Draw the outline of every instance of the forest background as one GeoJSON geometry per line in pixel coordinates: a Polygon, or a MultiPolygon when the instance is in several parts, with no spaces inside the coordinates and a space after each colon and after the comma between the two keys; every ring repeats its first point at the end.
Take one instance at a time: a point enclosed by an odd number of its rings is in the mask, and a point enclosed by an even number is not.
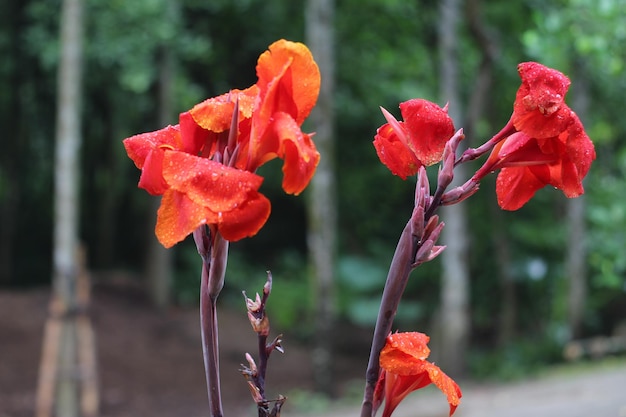
{"type": "MultiPolygon", "coordinates": [[[[568,74],[573,86],[568,101],[581,118],[599,154],[587,178],[585,197],[573,201],[550,189],[541,190],[531,202],[514,214],[498,210],[491,180],[457,212],[444,213],[445,222],[464,224],[463,235],[444,235],[441,243],[461,249],[419,268],[410,281],[399,310],[396,328],[431,332],[435,346],[453,346],[461,364],[452,364],[451,374],[515,376],[542,365],[563,360],[563,348],[571,339],[620,334],[626,326],[626,187],[626,119],[623,115],[626,80],[626,2],[622,0],[560,0],[464,1],[348,0],[331,4],[332,65],[320,62],[323,77],[331,78],[331,145],[321,155],[333,163],[321,167],[333,180],[331,213],[336,216],[333,279],[321,299],[315,266],[310,261],[311,212],[317,200],[307,191],[302,199],[283,195],[279,164],[269,164],[260,172],[266,179],[261,191],[272,200],[272,216],[258,236],[233,244],[222,305],[241,304],[241,290],[258,288],[269,268],[275,277],[274,294],[269,307],[275,328],[303,341],[314,340],[319,304],[330,303],[333,323],[346,322],[367,328],[373,325],[386,272],[397,238],[411,212],[414,182],[393,177],[377,159],[371,140],[383,121],[379,105],[397,115],[398,102],[421,96],[443,105],[448,101],[457,126],[466,128],[468,146],[481,144],[509,119],[518,82],[517,63],[533,59],[568,74]],[[452,33],[452,56],[444,56],[442,40],[452,33]],[[445,331],[463,326],[451,345],[445,331]],[[449,277],[449,265],[457,265],[462,276],[449,277]],[[446,15],[445,5],[452,6],[457,15],[446,15]]],[[[85,5],[80,184],[80,238],[87,251],[90,271],[131,271],[159,307],[197,305],[199,282],[199,264],[195,246],[188,240],[167,253],[154,248],[154,200],[136,187],[139,173],[124,153],[122,138],[177,122],[177,115],[203,99],[254,84],[256,57],[278,38],[307,42],[309,1],[210,0],[86,0],[85,5]]],[[[52,275],[54,160],[60,1],[10,0],[0,4],[0,124],[4,126],[0,156],[0,286],[14,289],[49,285],[52,275]]],[[[320,131],[314,120],[304,130],[320,131]]]]}

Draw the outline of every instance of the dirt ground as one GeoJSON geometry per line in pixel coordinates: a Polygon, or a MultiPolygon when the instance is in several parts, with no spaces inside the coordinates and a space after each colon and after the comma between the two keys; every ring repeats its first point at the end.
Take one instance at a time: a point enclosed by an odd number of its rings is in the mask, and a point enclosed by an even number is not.
{"type": "MultiPolygon", "coordinates": [[[[91,315],[96,334],[101,392],[101,417],[183,416],[187,417],[206,416],[208,409],[200,340],[198,310],[173,308],[166,313],[156,313],[138,292],[109,288],[95,288],[91,315]]],[[[49,290],[32,290],[26,292],[0,291],[0,417],[33,417],[44,322],[47,316],[49,290]]],[[[254,415],[254,407],[243,377],[238,371],[247,351],[255,356],[256,338],[248,324],[243,301],[238,310],[222,308],[219,313],[222,385],[225,414],[233,417],[254,415]]],[[[270,358],[266,388],[270,399],[280,394],[300,396],[312,388],[312,374],[309,348],[292,342],[287,334],[284,340],[285,354],[276,353],[270,358]]],[[[345,355],[337,360],[338,387],[341,393],[351,381],[364,375],[366,355],[345,355]]]]}
{"type": "MultiPolygon", "coordinates": [[[[140,294],[107,288],[95,290],[92,313],[97,340],[101,394],[101,417],[198,417],[208,415],[208,410],[199,336],[199,321],[196,309],[172,309],[166,313],[155,313],[140,294]]],[[[455,417],[626,417],[626,359],[612,361],[583,367],[575,366],[547,376],[509,384],[487,385],[468,382],[461,383],[464,395],[455,417]]],[[[33,417],[34,404],[43,329],[49,298],[48,290],[23,292],[0,291],[0,417],[33,417]]],[[[289,397],[283,416],[302,417],[323,415],[327,417],[357,416],[366,355],[352,347],[341,353],[337,360],[336,379],[340,394],[352,400],[329,404],[310,394],[312,376],[309,347],[291,343],[288,336],[285,343],[286,354],[271,357],[267,385],[269,396],[284,394],[289,397]]],[[[225,415],[229,417],[252,416],[256,414],[243,379],[238,372],[244,353],[253,350],[255,338],[249,327],[242,308],[238,310],[221,309],[220,320],[221,365],[225,415]]],[[[394,413],[394,417],[444,417],[449,413],[444,395],[430,387],[408,397],[394,413]]],[[[351,337],[362,333],[344,330],[351,337]]]]}

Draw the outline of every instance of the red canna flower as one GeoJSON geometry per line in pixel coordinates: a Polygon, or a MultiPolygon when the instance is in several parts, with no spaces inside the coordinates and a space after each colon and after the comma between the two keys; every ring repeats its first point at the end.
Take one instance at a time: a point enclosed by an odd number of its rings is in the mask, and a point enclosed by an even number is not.
{"type": "Polygon", "coordinates": [[[580,196],[584,191],[582,182],[596,156],[594,147],[577,115],[563,102],[570,83],[569,79],[558,71],[534,62],[527,62],[517,66],[523,83],[518,90],[510,123],[505,128],[505,138],[496,144],[486,162],[473,177],[477,181],[490,172],[501,168],[496,184],[496,192],[500,207],[507,210],[517,210],[532,198],[536,191],[549,184],[563,191],[570,198],[580,196]]]}
{"type": "Polygon", "coordinates": [[[398,121],[388,112],[384,108],[380,108],[388,122],[379,128],[375,137],[374,144],[380,160],[390,169],[393,174],[405,179],[409,176],[416,174],[420,166],[429,166],[441,161],[446,142],[454,135],[454,123],[447,113],[447,108],[442,108],[432,102],[421,99],[413,99],[399,104],[404,122],[398,121]]]}
{"type": "Polygon", "coordinates": [[[277,157],[284,159],[283,174],[283,188],[287,193],[296,194],[302,192],[312,177],[319,160],[319,155],[309,135],[302,132],[300,127],[314,106],[319,92],[320,84],[320,74],[309,50],[303,44],[284,41],[278,41],[270,46],[268,50],[259,57],[257,68],[258,81],[256,85],[246,90],[233,92],[206,101],[194,107],[190,112],[197,124],[206,129],[219,134],[228,128],[233,110],[234,102],[238,99],[240,104],[238,141],[239,151],[234,166],[253,172],[261,165],[277,157]],[[219,111],[215,112],[217,106],[219,111]]]}
{"type": "Polygon", "coordinates": [[[320,85],[320,73],[309,50],[303,44],[280,40],[271,45],[268,50],[260,56],[257,67],[258,83],[244,90],[233,90],[220,96],[208,99],[180,115],[178,125],[124,139],[126,151],[137,167],[142,170],[139,186],[154,195],[163,195],[157,217],[156,236],[165,247],[170,247],[179,242],[201,225],[207,224],[227,240],[234,241],[256,234],[265,223],[270,214],[270,202],[258,191],[263,179],[254,173],[259,166],[276,157],[284,159],[283,172],[283,188],[287,193],[298,194],[307,186],[314,173],[319,160],[319,155],[309,135],[302,132],[300,127],[316,102],[320,85]]]}
{"type": "Polygon", "coordinates": [[[430,338],[425,334],[417,332],[389,334],[385,347],[381,350],[380,358],[381,373],[375,389],[374,398],[374,410],[378,409],[384,398],[385,404],[382,417],[389,417],[402,400],[411,392],[433,383],[446,395],[450,408],[450,416],[454,413],[459,404],[462,393],[458,385],[437,366],[425,360],[430,355],[430,349],[426,346],[430,338]]]}
{"type": "Polygon", "coordinates": [[[570,110],[565,103],[565,97],[570,85],[570,80],[560,72],[535,62],[526,62],[518,65],[518,70],[522,83],[516,94],[512,119],[513,123],[518,131],[523,131],[529,135],[540,139],[555,136],[564,130],[570,124],[570,110]]]}

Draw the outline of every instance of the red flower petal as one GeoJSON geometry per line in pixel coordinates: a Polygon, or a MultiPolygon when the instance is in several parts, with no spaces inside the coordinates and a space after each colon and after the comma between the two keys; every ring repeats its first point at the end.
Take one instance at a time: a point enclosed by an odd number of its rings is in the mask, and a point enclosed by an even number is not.
{"type": "Polygon", "coordinates": [[[537,170],[545,170],[545,176],[549,176],[547,165],[541,165],[532,170],[528,167],[524,166],[520,167],[507,167],[502,169],[497,178],[496,183],[496,191],[498,203],[501,208],[507,210],[517,210],[527,203],[537,191],[545,186],[548,183],[540,180],[536,174],[537,170]]]}
{"type": "Polygon", "coordinates": [[[148,157],[149,153],[158,148],[163,148],[179,150],[183,148],[178,125],[167,127],[156,131],[135,135],[123,140],[124,146],[128,155],[139,169],[142,169],[146,158],[148,157]]]}
{"type": "Polygon", "coordinates": [[[539,142],[535,139],[521,132],[516,132],[500,143],[493,148],[498,160],[497,164],[493,169],[501,167],[522,166],[545,164],[557,162],[559,159],[558,151],[550,148],[554,140],[548,140],[539,142]]]}
{"type": "MultiPolygon", "coordinates": [[[[382,126],[378,129],[373,143],[378,156],[381,161],[393,174],[398,176],[405,180],[408,176],[415,175],[422,164],[415,156],[413,152],[400,140],[391,125],[388,123],[382,126]]],[[[402,127],[402,122],[399,122],[402,127]]]]}
{"type": "Polygon", "coordinates": [[[262,182],[263,178],[253,173],[226,166],[214,161],[180,152],[170,151],[165,154],[163,165],[163,175],[168,184],[174,189],[186,194],[188,198],[198,204],[207,208],[216,213],[229,211],[235,209],[250,198],[250,193],[256,193],[262,182]]]}
{"type": "Polygon", "coordinates": [[[399,375],[388,372],[385,372],[385,377],[384,381],[385,387],[385,405],[383,411],[382,417],[390,417],[396,408],[407,395],[416,390],[427,386],[431,383],[427,371],[423,371],[414,375],[406,376],[399,375]]]}
{"type": "Polygon", "coordinates": [[[556,137],[547,138],[540,140],[534,139],[521,132],[516,133],[507,138],[501,146],[494,148],[494,152],[498,152],[499,161],[494,167],[505,167],[498,176],[496,187],[499,203],[502,208],[509,210],[516,210],[525,204],[534,194],[537,190],[547,185],[551,185],[561,190],[569,198],[580,196],[584,191],[582,182],[596,156],[593,144],[584,131],[583,127],[576,115],[572,112],[571,121],[566,130],[556,137]]]}
{"type": "Polygon", "coordinates": [[[144,162],[139,182],[138,187],[146,190],[150,195],[162,195],[169,187],[162,175],[163,161],[165,150],[157,148],[149,153],[144,162]]]}
{"type": "Polygon", "coordinates": [[[561,132],[566,129],[571,120],[571,111],[564,102],[565,96],[570,84],[569,78],[558,71],[533,62],[519,64],[518,69],[522,83],[516,95],[512,120],[517,130],[522,131],[533,137],[540,139],[556,136],[561,132]]]}
{"type": "MultiPolygon", "coordinates": [[[[179,115],[179,124],[182,143],[182,150],[193,155],[197,155],[202,152],[203,148],[214,146],[216,137],[214,133],[203,128],[195,122],[190,112],[184,112],[179,115]],[[212,142],[209,140],[212,134],[214,138],[212,142]]],[[[208,149],[203,153],[212,155],[214,149],[208,149]]]]}
{"type": "Polygon", "coordinates": [[[167,151],[164,158],[164,175],[171,188],[164,194],[157,218],[156,234],[160,242],[167,248],[181,241],[202,224],[214,224],[226,240],[233,241],[254,235],[266,222],[270,212],[270,201],[257,191],[263,179],[253,173],[232,168],[207,159],[175,151],[167,151]]]}
{"type": "Polygon", "coordinates": [[[123,142],[128,155],[142,172],[138,186],[145,189],[152,195],[162,195],[168,187],[162,175],[162,168],[163,154],[166,149],[182,149],[182,144],[181,137],[178,125],[169,127],[155,131],[136,135],[126,139],[123,142]]]}
{"type": "Polygon", "coordinates": [[[537,110],[542,114],[549,115],[557,111],[564,102],[565,97],[570,85],[570,80],[563,74],[556,70],[535,62],[526,62],[518,64],[518,70],[522,83],[520,90],[526,93],[521,100],[527,111],[532,111],[537,110]]]}
{"type": "Polygon", "coordinates": [[[236,241],[246,237],[250,237],[256,234],[266,222],[270,214],[271,209],[270,202],[266,197],[259,193],[251,192],[243,203],[232,210],[223,213],[218,219],[218,229],[221,235],[228,241],[236,241]]]}
{"type": "Polygon", "coordinates": [[[569,157],[576,167],[577,172],[577,176],[580,181],[586,176],[590,168],[592,161],[596,159],[596,154],[594,146],[592,142],[586,133],[582,124],[577,116],[574,113],[572,117],[572,122],[568,127],[567,132],[562,136],[565,136],[564,141],[566,143],[567,153],[569,157]]]}
{"type": "Polygon", "coordinates": [[[556,188],[560,189],[568,198],[574,198],[582,195],[584,191],[581,180],[578,177],[578,173],[575,165],[568,159],[566,159],[558,164],[550,165],[548,166],[550,174],[550,179],[548,183],[556,188]]]}
{"type": "Polygon", "coordinates": [[[400,104],[400,109],[403,117],[405,129],[408,133],[409,140],[408,145],[415,155],[424,165],[429,166],[441,161],[445,145],[450,138],[454,135],[455,131],[453,122],[446,111],[434,103],[421,99],[413,99],[400,104]]]}

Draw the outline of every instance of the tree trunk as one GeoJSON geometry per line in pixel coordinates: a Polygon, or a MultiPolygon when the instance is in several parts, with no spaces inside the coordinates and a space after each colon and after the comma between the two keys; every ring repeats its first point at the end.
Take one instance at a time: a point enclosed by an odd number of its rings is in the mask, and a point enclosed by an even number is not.
{"type": "MultiPolygon", "coordinates": [[[[587,253],[586,247],[585,208],[584,195],[574,199],[568,199],[566,204],[568,235],[568,242],[566,258],[566,273],[569,281],[568,296],[568,323],[570,338],[575,339],[581,336],[582,325],[587,295],[586,263],[587,253]]],[[[583,71],[578,70],[576,80],[573,87],[573,108],[583,122],[586,118],[589,108],[589,87],[583,71]]]]}
{"type": "MultiPolygon", "coordinates": [[[[441,240],[447,247],[442,256],[441,323],[438,359],[447,372],[456,377],[463,375],[465,371],[470,321],[468,316],[469,294],[468,239],[468,230],[464,203],[444,207],[441,214],[445,224],[441,240]]],[[[440,94],[442,101],[449,102],[449,113],[457,125],[462,122],[462,115],[458,84],[458,59],[457,52],[458,36],[457,29],[461,6],[461,0],[442,0],[440,4],[439,42],[440,50],[440,94]]],[[[455,181],[454,185],[464,181],[467,176],[463,164],[455,169],[455,181]]]]}
{"type": "MultiPolygon", "coordinates": [[[[77,310],[76,282],[78,270],[77,262],[79,205],[78,192],[79,175],[78,170],[79,151],[81,143],[81,87],[83,24],[81,0],[64,0],[62,5],[61,20],[61,51],[58,74],[58,92],[55,167],[55,210],[53,264],[53,288],[55,295],[61,303],[63,314],[68,314],[77,310]]],[[[74,320],[64,320],[59,357],[59,376],[56,407],[58,417],[73,417],[78,415],[79,405],[76,373],[77,338],[74,320]]]]}
{"type": "Polygon", "coordinates": [[[313,365],[316,390],[330,395],[334,393],[332,368],[333,358],[332,334],[335,311],[334,277],[337,219],[336,186],[334,162],[334,125],[333,102],[334,80],[334,35],[333,26],[334,0],[308,0],[306,11],[306,36],[307,42],[319,66],[322,77],[321,89],[317,105],[311,113],[312,129],[316,131],[315,142],[321,155],[321,159],[316,174],[312,180],[308,207],[309,217],[308,243],[314,274],[315,295],[316,299],[315,306],[316,345],[313,354],[313,365]]]}

